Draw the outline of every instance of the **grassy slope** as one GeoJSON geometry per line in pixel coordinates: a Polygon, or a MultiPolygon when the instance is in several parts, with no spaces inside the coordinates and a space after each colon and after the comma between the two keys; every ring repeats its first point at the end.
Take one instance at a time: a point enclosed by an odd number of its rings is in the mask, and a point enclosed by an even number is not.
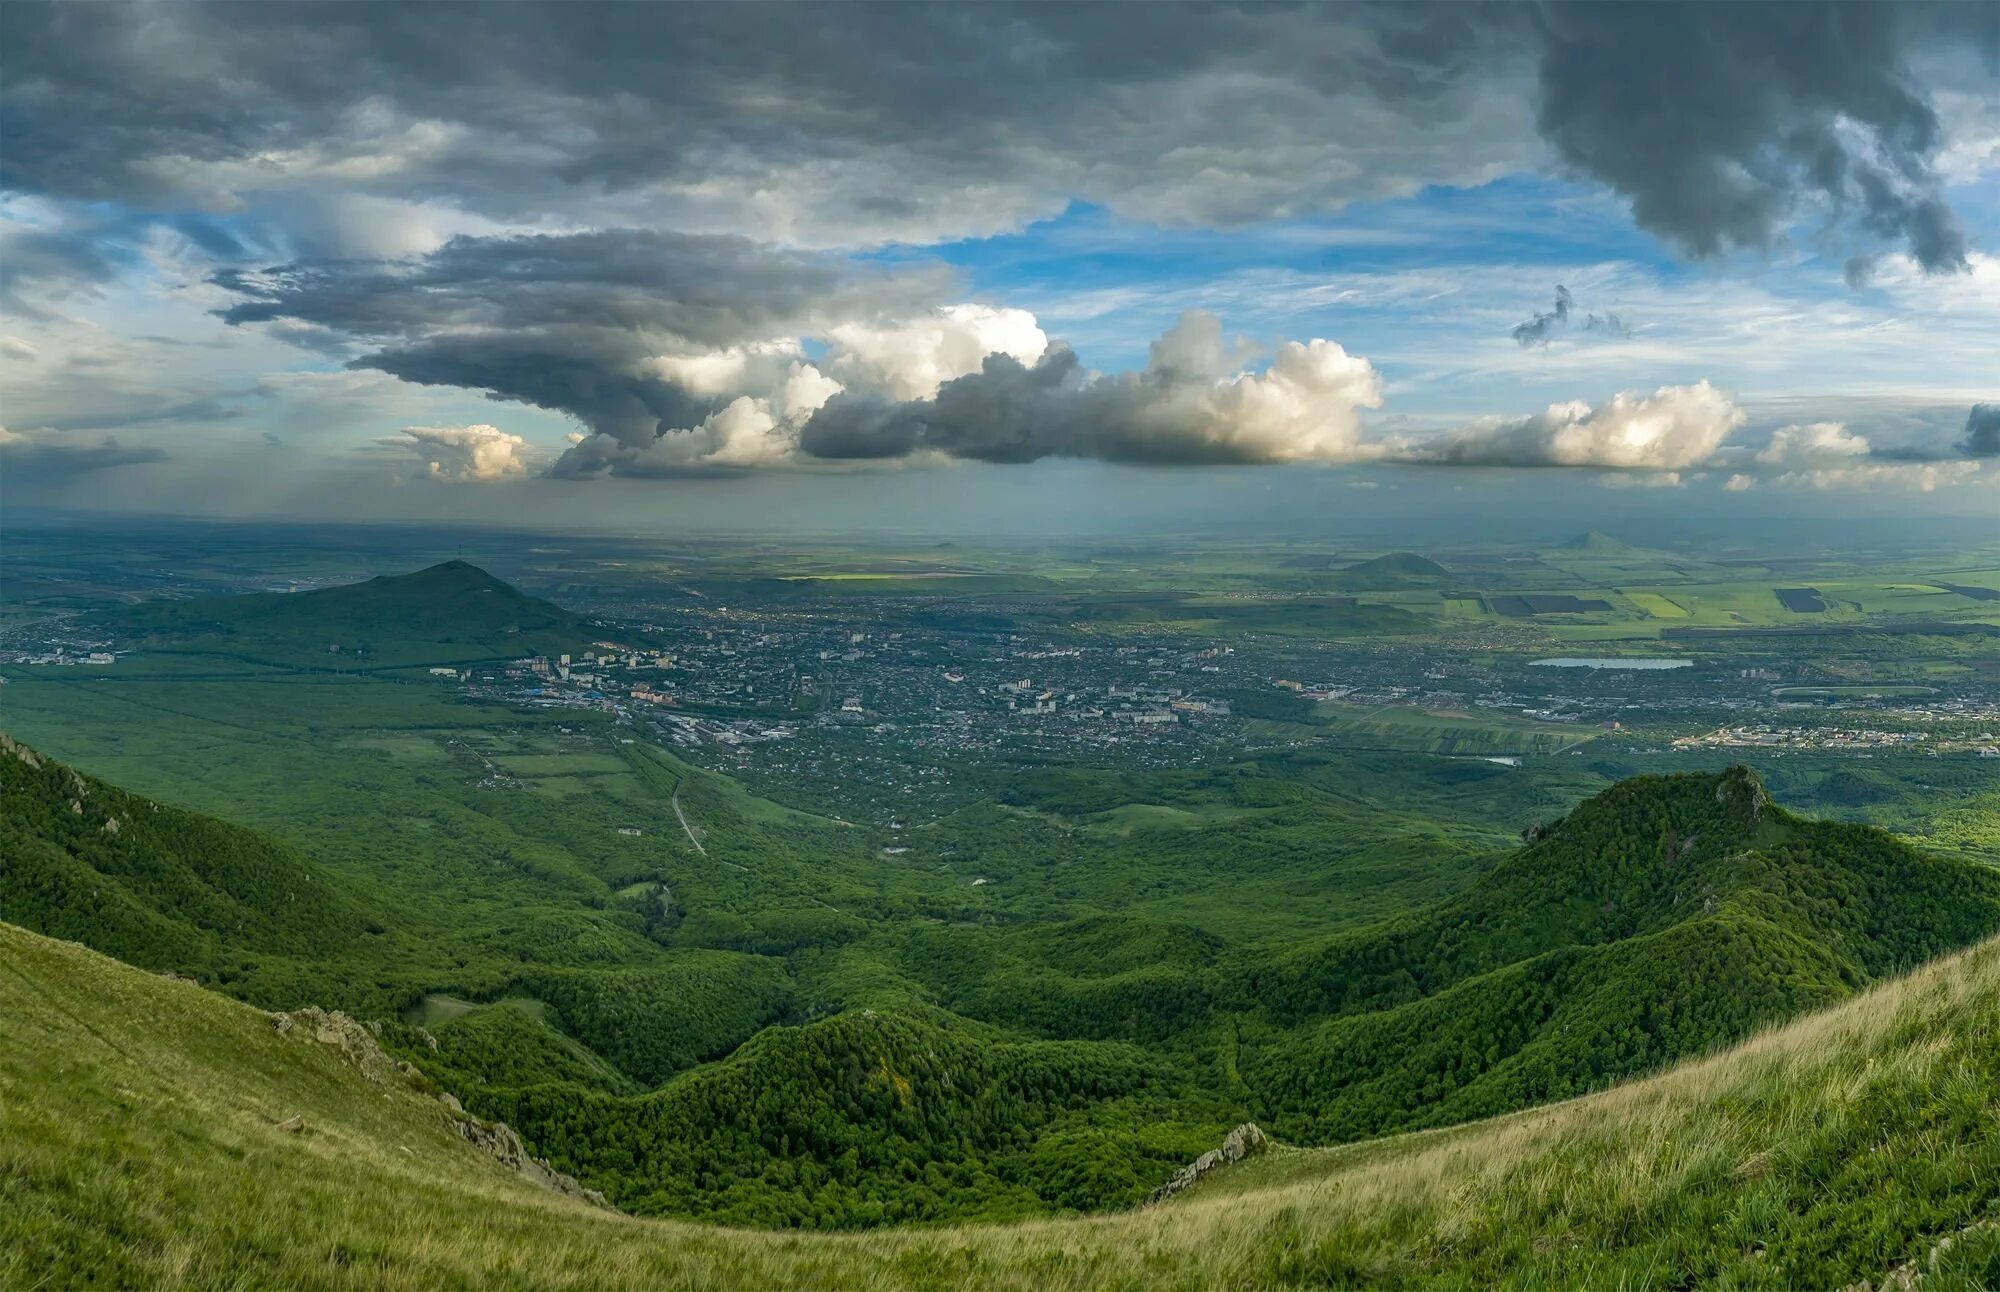
{"type": "Polygon", "coordinates": [[[1884,1279],[1900,1261],[1929,1259],[1941,1237],[1957,1235],[1923,1286],[1943,1292],[1992,1285],[2000,1260],[2000,942],[1989,942],[1706,1061],[1577,1101],[1465,1127],[1322,1152],[1281,1152],[1228,1173],[1167,1208],[1082,1220],[810,1237],[625,1219],[534,1189],[455,1140],[437,1104],[403,1085],[373,1086],[329,1049],[275,1031],[262,1013],[184,983],[145,974],[80,948],[0,925],[0,1009],[10,1040],[0,1051],[0,1285],[518,1286],[1155,1288],[1213,1286],[1837,1286],[1884,1279]],[[288,1135],[276,1124],[298,1113],[307,1130],[288,1135]]]}

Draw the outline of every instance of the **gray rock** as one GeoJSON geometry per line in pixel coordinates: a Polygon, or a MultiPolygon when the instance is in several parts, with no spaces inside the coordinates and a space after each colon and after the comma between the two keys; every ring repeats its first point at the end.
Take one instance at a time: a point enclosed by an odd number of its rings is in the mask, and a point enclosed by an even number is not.
{"type": "Polygon", "coordinates": [[[1236,1163],[1265,1150],[1269,1144],[1268,1138],[1256,1124],[1246,1122],[1231,1130],[1225,1137],[1221,1146],[1202,1155],[1149,1195],[1145,1205],[1154,1205],[1190,1188],[1211,1172],[1223,1166],[1236,1163]]]}

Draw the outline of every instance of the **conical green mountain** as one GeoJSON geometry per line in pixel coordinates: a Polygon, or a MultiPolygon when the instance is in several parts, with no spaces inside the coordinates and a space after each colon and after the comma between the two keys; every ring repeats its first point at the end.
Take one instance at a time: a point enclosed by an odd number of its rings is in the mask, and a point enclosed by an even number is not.
{"type": "Polygon", "coordinates": [[[1215,956],[1172,952],[1079,975],[1024,969],[937,938],[913,940],[914,948],[935,947],[916,966],[941,985],[953,1010],[1049,1037],[1164,1043],[1228,1026],[1245,1112],[1302,1142],[1328,1142],[1476,1117],[1576,1094],[1749,1035],[1754,1029],[1845,997],[1868,983],[2000,930],[2000,870],[1922,853],[1871,826],[1801,820],[1777,807],[1747,768],[1722,773],[1630,779],[1580,804],[1563,820],[1531,828],[1529,841],[1461,896],[1381,924],[1302,945],[1235,947],[1215,956]]]}
{"type": "Polygon", "coordinates": [[[1264,1116],[1299,1138],[1336,1139],[1459,1120],[1572,1094],[1747,1035],[1758,1027],[1836,1001],[1871,982],[2000,930],[2000,872],[1981,865],[1926,855],[1871,827],[1798,819],[1775,806],[1753,773],[1740,767],[1718,774],[1634,778],[1587,800],[1562,820],[1530,831],[1533,840],[1463,895],[1430,909],[1312,947],[1291,949],[1249,969],[1242,1004],[1258,1019],[1239,1062],[1264,1116]]]}
{"type": "Polygon", "coordinates": [[[1395,552],[1348,566],[1334,574],[1334,579],[1341,588],[1354,591],[1387,590],[1415,586],[1429,586],[1453,577],[1446,568],[1428,558],[1409,552],[1395,552]]]}
{"type": "Polygon", "coordinates": [[[327,667],[438,664],[582,651],[596,634],[582,618],[549,602],[530,597],[475,566],[456,559],[405,575],[375,577],[364,582],[297,593],[272,593],[147,604],[94,617],[93,623],[143,649],[225,654],[261,662],[327,667]]]}
{"type": "Polygon", "coordinates": [[[1601,555],[1616,555],[1643,554],[1648,550],[1602,532],[1593,530],[1575,536],[1560,544],[1560,550],[1601,555]]]}

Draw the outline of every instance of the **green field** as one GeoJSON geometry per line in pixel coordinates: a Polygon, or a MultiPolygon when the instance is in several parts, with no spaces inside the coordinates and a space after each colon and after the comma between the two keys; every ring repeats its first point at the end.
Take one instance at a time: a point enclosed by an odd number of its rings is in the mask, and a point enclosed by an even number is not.
{"type": "Polygon", "coordinates": [[[1560,753],[1588,742],[1598,733],[1566,724],[1541,722],[1511,715],[1429,710],[1405,706],[1357,706],[1330,700],[1319,705],[1314,720],[1325,725],[1336,743],[1351,746],[1396,749],[1452,756],[1493,756],[1560,753]]]}
{"type": "Polygon", "coordinates": [[[1775,688],[1772,695],[1787,698],[1888,698],[1926,696],[1938,694],[1935,688],[1912,685],[1867,686],[1863,685],[1840,685],[1836,686],[1791,686],[1775,688]]]}

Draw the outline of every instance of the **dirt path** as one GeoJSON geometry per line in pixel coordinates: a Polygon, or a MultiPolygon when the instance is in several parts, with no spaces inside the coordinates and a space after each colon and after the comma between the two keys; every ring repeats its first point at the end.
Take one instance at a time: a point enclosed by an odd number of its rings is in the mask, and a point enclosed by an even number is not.
{"type": "Polygon", "coordinates": [[[686,835],[701,856],[707,857],[705,848],[696,837],[681,807],[679,797],[680,791],[677,783],[671,801],[673,809],[680,824],[686,835]]]}

